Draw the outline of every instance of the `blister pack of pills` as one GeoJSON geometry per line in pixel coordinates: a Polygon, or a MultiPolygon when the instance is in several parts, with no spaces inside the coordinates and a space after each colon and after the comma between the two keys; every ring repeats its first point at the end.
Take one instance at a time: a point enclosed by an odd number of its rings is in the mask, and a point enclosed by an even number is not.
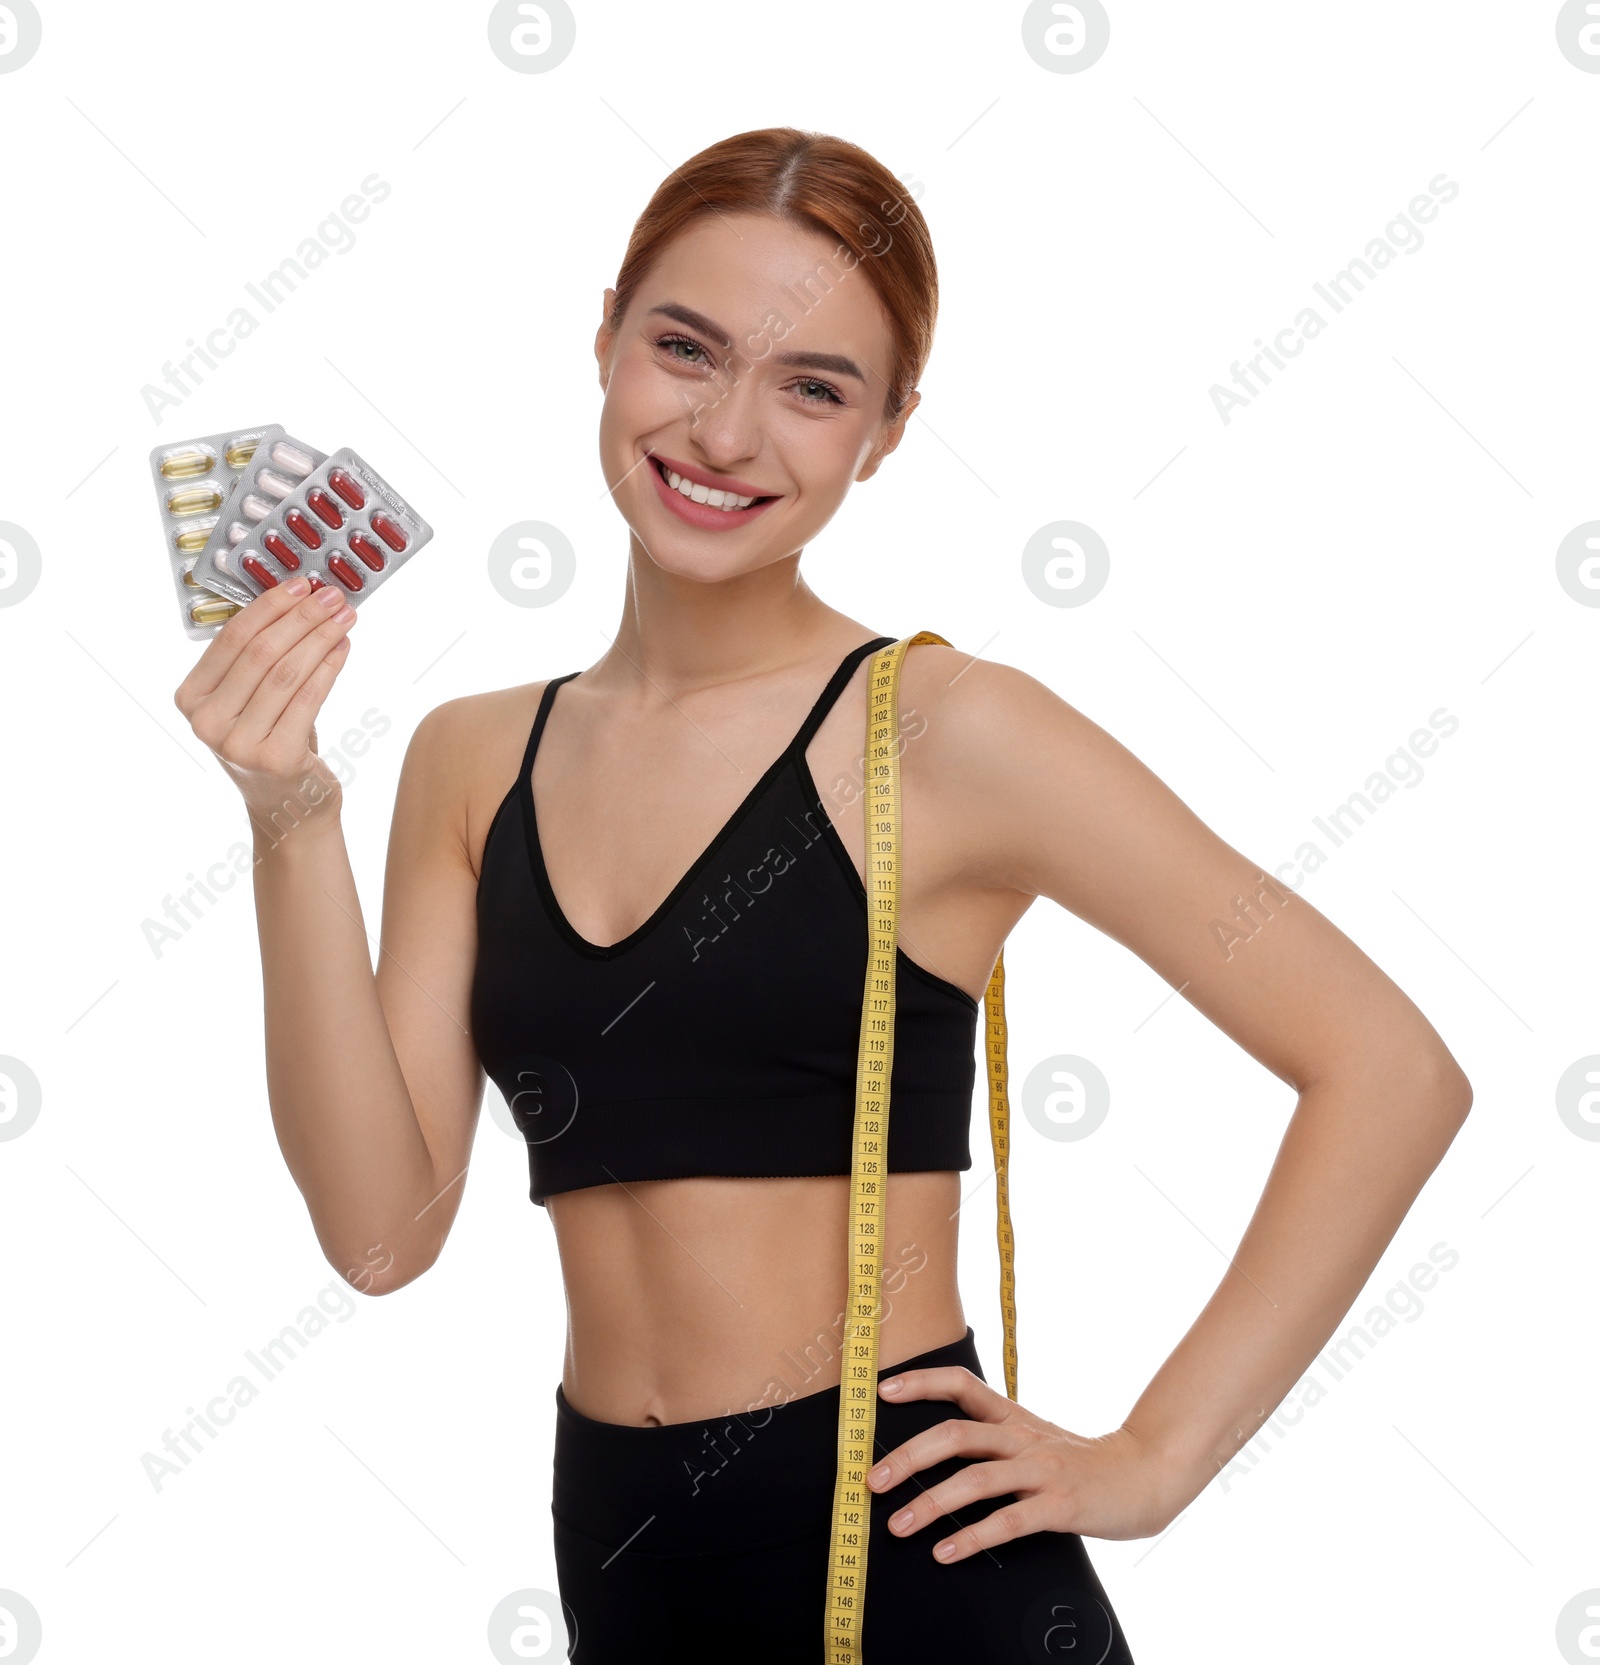
{"type": "Polygon", "coordinates": [[[238,516],[226,515],[196,572],[200,580],[249,600],[290,576],[307,576],[313,588],[336,583],[351,606],[358,606],[433,537],[432,529],[378,473],[349,447],[327,457],[286,436],[263,448],[238,490],[238,516]],[[245,529],[234,539],[234,526],[245,529]]]}
{"type": "Polygon", "coordinates": [[[162,523],[167,556],[186,634],[195,639],[211,638],[255,591],[239,594],[223,590],[200,566],[202,555],[221,519],[225,507],[260,446],[284,434],[281,425],[271,424],[159,445],[149,455],[162,523]]]}
{"type": "Polygon", "coordinates": [[[251,582],[240,564],[240,552],[250,550],[252,540],[280,506],[315,468],[327,460],[326,453],[281,431],[269,441],[263,441],[245,467],[201,553],[194,573],[198,581],[246,605],[267,586],[251,582]]]}

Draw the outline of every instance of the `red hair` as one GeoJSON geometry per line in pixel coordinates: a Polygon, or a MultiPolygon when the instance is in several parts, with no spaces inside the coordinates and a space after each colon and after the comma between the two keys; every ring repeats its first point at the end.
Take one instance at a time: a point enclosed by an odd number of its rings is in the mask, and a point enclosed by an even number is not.
{"type": "Polygon", "coordinates": [[[939,290],[932,244],[925,220],[898,180],[868,152],[838,137],[787,127],[752,130],[724,139],[693,156],[661,182],[634,226],[615,284],[616,296],[609,323],[617,329],[642,279],[674,237],[705,213],[770,213],[837,241],[864,271],[888,317],[894,352],[883,412],[889,421],[900,414],[931,352],[939,290]]]}

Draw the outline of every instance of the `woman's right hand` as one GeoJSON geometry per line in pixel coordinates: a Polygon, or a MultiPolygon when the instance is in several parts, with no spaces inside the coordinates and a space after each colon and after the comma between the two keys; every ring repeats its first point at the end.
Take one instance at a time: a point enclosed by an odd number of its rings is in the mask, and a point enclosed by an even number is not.
{"type": "Polygon", "coordinates": [[[342,800],[341,784],[316,753],[315,718],[349,654],[348,632],[357,615],[332,585],[309,591],[304,578],[297,578],[266,590],[229,619],[176,690],[175,703],[197,736],[216,756],[240,790],[253,818],[263,823],[292,803],[295,815],[336,811],[342,800]]]}

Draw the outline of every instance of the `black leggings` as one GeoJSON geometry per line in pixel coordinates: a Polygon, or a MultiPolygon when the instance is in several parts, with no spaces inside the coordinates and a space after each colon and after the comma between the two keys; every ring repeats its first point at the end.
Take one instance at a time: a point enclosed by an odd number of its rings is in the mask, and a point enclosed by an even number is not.
{"type": "MultiPolygon", "coordinates": [[[[683,1658],[769,1665],[822,1665],[837,1451],[838,1385],[773,1406],[708,1420],[647,1427],[598,1422],[573,1410],[558,1385],[552,1507],[558,1581],[569,1632],[569,1657],[584,1665],[683,1658]]],[[[1003,1665],[1068,1660],[1074,1665],[1133,1665],[1127,1642],[1078,1534],[1039,1531],[945,1565],[933,1559],[932,1548],[953,1530],[1016,1500],[1013,1494],[983,1499],[904,1538],[887,1531],[888,1517],[975,1458],[951,1458],[872,1498],[862,1665],[1003,1665]]],[[[915,1433],[965,1413],[949,1400],[918,1400],[896,1405],[879,1397],[874,1447],[881,1458],[915,1433]]],[[[879,1375],[955,1362],[984,1377],[970,1326],[963,1339],[880,1369],[879,1375]]]]}

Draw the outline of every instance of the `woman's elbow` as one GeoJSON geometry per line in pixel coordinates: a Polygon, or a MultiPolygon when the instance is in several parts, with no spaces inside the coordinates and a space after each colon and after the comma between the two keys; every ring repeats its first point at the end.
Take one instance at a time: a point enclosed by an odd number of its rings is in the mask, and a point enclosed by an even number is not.
{"type": "Polygon", "coordinates": [[[1428,1097],[1441,1116],[1459,1126],[1466,1118],[1474,1100],[1472,1084],[1454,1056],[1447,1049],[1437,1052],[1429,1052],[1423,1064],[1428,1097]]]}
{"type": "Polygon", "coordinates": [[[325,1259],[357,1293],[375,1297],[393,1293],[412,1283],[436,1263],[441,1245],[429,1241],[418,1243],[405,1251],[381,1246],[356,1255],[324,1246],[325,1259]]]}

